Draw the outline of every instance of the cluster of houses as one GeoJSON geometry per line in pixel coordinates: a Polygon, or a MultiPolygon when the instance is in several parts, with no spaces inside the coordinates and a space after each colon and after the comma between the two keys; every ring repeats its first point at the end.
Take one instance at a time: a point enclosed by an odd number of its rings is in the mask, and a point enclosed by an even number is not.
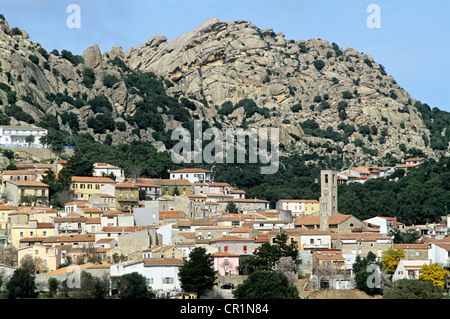
{"type": "MultiPolygon", "coordinates": [[[[182,293],[177,271],[195,247],[203,247],[212,255],[220,283],[231,282],[240,276],[239,266],[243,259],[251,255],[264,243],[274,244],[277,234],[286,233],[289,241],[297,244],[301,261],[297,269],[299,276],[309,276],[312,284],[323,288],[342,289],[352,288],[352,266],[357,256],[365,257],[371,251],[380,259],[384,250],[391,248],[401,248],[407,253],[395,278],[417,276],[416,272],[424,263],[437,262],[447,267],[450,248],[447,224],[433,224],[410,226],[397,222],[396,218],[376,217],[366,220],[360,220],[354,216],[339,213],[337,205],[337,188],[339,171],[321,171],[321,199],[280,199],[274,208],[269,207],[269,200],[245,197],[245,192],[225,183],[215,182],[213,171],[195,168],[171,171],[169,179],[126,178],[121,169],[106,163],[96,163],[94,177],[73,176],[71,187],[75,198],[67,203],[62,211],[43,204],[23,205],[18,199],[32,189],[35,196],[48,196],[48,190],[38,178],[47,167],[37,164],[21,166],[15,174],[4,171],[2,177],[2,191],[6,192],[6,203],[0,206],[0,247],[13,246],[17,251],[18,267],[25,256],[35,259],[36,282],[45,291],[50,276],[62,281],[75,277],[78,271],[85,271],[99,277],[108,276],[112,290],[116,287],[118,278],[126,273],[139,272],[147,278],[148,285],[161,296],[170,297],[182,293]],[[404,245],[394,244],[390,230],[420,230],[423,239],[422,243],[404,245]],[[333,277],[325,276],[318,271],[324,267],[333,269],[333,277]],[[233,202],[237,212],[229,212],[227,206],[233,202]],[[13,182],[17,190],[10,187],[13,182]]],[[[57,172],[65,163],[58,161],[50,166],[57,172]]],[[[15,268],[2,265],[4,275],[10,274],[15,268]]]]}
{"type": "Polygon", "coordinates": [[[353,166],[339,172],[338,175],[338,184],[345,184],[355,182],[359,183],[363,183],[369,179],[385,177],[395,172],[396,170],[401,169],[407,171],[412,168],[422,164],[427,160],[424,158],[407,158],[402,164],[398,164],[394,166],[386,166],[382,167],[376,166],[353,166]]]}

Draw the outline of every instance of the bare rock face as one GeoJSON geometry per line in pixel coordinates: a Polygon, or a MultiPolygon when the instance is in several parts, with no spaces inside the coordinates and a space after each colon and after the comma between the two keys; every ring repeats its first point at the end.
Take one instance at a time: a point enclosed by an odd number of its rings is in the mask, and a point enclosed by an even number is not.
{"type": "Polygon", "coordinates": [[[400,143],[423,150],[428,156],[433,157],[433,153],[424,143],[422,136],[430,134],[416,109],[412,107],[415,102],[370,55],[360,53],[352,48],[342,49],[337,45],[324,40],[312,39],[305,41],[287,40],[282,32],[276,33],[271,29],[261,30],[248,21],[222,22],[218,19],[210,19],[194,30],[181,35],[169,43],[164,36],[156,36],[147,41],[146,45],[128,50],[125,59],[128,65],[141,71],[150,71],[168,78],[175,83],[178,92],[185,96],[207,101],[211,118],[218,119],[217,111],[224,102],[229,101],[234,104],[245,98],[253,99],[258,105],[271,111],[269,119],[256,114],[249,120],[242,111],[237,111],[224,118],[221,124],[226,126],[241,125],[245,122],[251,122],[254,127],[278,125],[281,131],[281,143],[292,146],[301,152],[308,152],[309,143],[322,144],[330,143],[340,147],[347,145],[340,141],[305,134],[300,124],[309,118],[318,123],[321,129],[339,132],[339,124],[353,125],[356,132],[348,138],[350,142],[359,138],[363,140],[365,148],[373,152],[356,152],[350,147],[345,148],[359,161],[371,162],[388,154],[396,154],[400,143]],[[370,138],[358,135],[358,127],[374,125],[379,129],[377,135],[370,138]],[[339,102],[346,102],[345,116],[338,111],[339,102]],[[291,105],[302,104],[302,110],[296,113],[291,111],[291,105]],[[380,138],[381,131],[385,137],[380,138]]]}
{"type": "Polygon", "coordinates": [[[96,69],[100,66],[100,63],[102,58],[99,46],[98,45],[94,45],[94,46],[87,48],[83,53],[83,57],[85,65],[90,68],[95,70],[96,69]]]}
{"type": "MultiPolygon", "coordinates": [[[[77,117],[80,132],[92,134],[97,141],[104,141],[107,134],[95,134],[86,121],[97,115],[90,104],[91,100],[99,96],[106,97],[112,106],[111,115],[116,123],[121,122],[121,130],[108,131],[114,143],[127,143],[137,139],[151,141],[159,151],[166,147],[154,138],[152,129],[138,129],[129,119],[134,117],[143,98],[138,91],[127,85],[127,71],[152,72],[165,80],[165,91],[168,96],[187,98],[194,106],[188,111],[191,116],[207,122],[210,126],[231,127],[278,127],[280,131],[280,142],[285,150],[306,154],[337,155],[354,163],[372,164],[387,155],[400,158],[404,155],[399,149],[400,143],[421,150],[432,159],[437,155],[425,142],[430,133],[417,109],[413,106],[416,101],[369,55],[320,39],[298,40],[287,40],[284,34],[271,29],[261,30],[249,21],[222,22],[218,19],[209,19],[196,29],[183,34],[169,42],[164,35],[151,36],[143,45],[123,51],[121,47],[114,47],[111,51],[102,53],[98,45],[87,48],[81,57],[83,64],[66,54],[48,53],[36,43],[30,41],[26,32],[16,32],[0,17],[0,82],[6,85],[13,93],[0,89],[0,111],[11,105],[11,95],[16,94],[16,104],[37,122],[47,113],[56,117],[62,128],[67,126],[60,117],[66,113],[77,117]],[[226,101],[235,105],[243,99],[252,99],[259,110],[248,115],[242,106],[225,115],[219,112],[226,101]],[[313,132],[304,125],[307,120],[318,125],[313,132]],[[359,129],[368,126],[372,134],[362,134],[359,129]],[[343,126],[354,128],[346,137],[343,126]],[[355,146],[356,140],[362,141],[363,146],[355,146]],[[93,70],[88,74],[85,68],[93,70]]],[[[158,107],[166,132],[180,125],[173,115],[165,114],[163,107],[158,107]]]]}

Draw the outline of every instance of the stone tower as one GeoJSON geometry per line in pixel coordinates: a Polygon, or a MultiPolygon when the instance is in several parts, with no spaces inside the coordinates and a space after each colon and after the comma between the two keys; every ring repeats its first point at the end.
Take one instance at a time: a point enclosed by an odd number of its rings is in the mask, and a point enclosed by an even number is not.
{"type": "Polygon", "coordinates": [[[319,200],[320,204],[320,213],[319,211],[320,219],[320,230],[329,230],[329,216],[338,214],[337,203],[337,171],[329,170],[321,170],[321,196],[319,200]]]}

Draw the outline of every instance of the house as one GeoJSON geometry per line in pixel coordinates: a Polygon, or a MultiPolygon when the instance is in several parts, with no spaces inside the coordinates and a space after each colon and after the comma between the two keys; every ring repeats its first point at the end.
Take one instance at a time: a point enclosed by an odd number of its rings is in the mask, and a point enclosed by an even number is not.
{"type": "Polygon", "coordinates": [[[428,258],[428,252],[429,248],[427,244],[411,243],[413,244],[394,244],[393,247],[395,249],[401,249],[405,252],[405,256],[404,259],[407,260],[427,260],[428,258]]]}
{"type": "MultiPolygon", "coordinates": [[[[339,214],[335,215],[328,216],[329,230],[337,232],[350,232],[356,228],[360,228],[363,229],[368,227],[364,223],[352,215],[339,214]]],[[[320,229],[320,216],[304,216],[295,220],[295,228],[316,229],[320,229]]]]}
{"type": "Polygon", "coordinates": [[[89,203],[92,204],[92,208],[94,208],[99,209],[103,211],[108,210],[115,210],[116,208],[116,200],[115,196],[107,194],[93,194],[89,199],[89,203]]]}
{"type": "Polygon", "coordinates": [[[103,185],[116,183],[113,180],[107,177],[101,177],[79,176],[72,176],[71,188],[74,193],[74,197],[78,200],[89,200],[90,197],[95,194],[102,194],[101,188],[103,185]]]}
{"type": "Polygon", "coordinates": [[[300,241],[299,249],[312,251],[318,249],[331,249],[332,246],[331,241],[331,233],[330,231],[315,229],[307,230],[309,229],[296,229],[295,231],[299,233],[300,241]]]}
{"type": "Polygon", "coordinates": [[[139,199],[142,200],[146,200],[151,199],[149,200],[154,200],[158,199],[161,195],[161,187],[162,186],[144,182],[135,182],[134,185],[138,187],[139,193],[139,199]]]}
{"type": "Polygon", "coordinates": [[[199,239],[213,239],[222,237],[226,236],[232,231],[234,227],[232,226],[220,226],[212,225],[214,226],[207,225],[209,226],[200,226],[195,229],[196,237],[199,239]]]}
{"type": "Polygon", "coordinates": [[[58,217],[54,219],[55,231],[56,236],[62,235],[79,234],[84,234],[86,231],[86,222],[87,218],[83,216],[79,215],[80,216],[62,217],[58,217]]]}
{"type": "Polygon", "coordinates": [[[106,184],[101,187],[101,192],[115,197],[115,201],[116,205],[115,209],[122,211],[132,211],[133,208],[139,206],[139,190],[138,186],[137,186],[132,183],[126,182],[128,183],[106,184]]]}
{"type": "Polygon", "coordinates": [[[125,181],[125,177],[124,170],[121,168],[107,163],[103,163],[99,162],[101,163],[94,163],[93,176],[98,177],[104,177],[108,176],[109,177],[114,176],[116,181],[121,182],[125,181]]]}
{"type": "Polygon", "coordinates": [[[198,183],[210,183],[214,182],[214,174],[212,171],[204,169],[198,168],[186,168],[182,169],[176,170],[169,172],[170,178],[171,180],[178,179],[184,179],[188,180],[191,184],[198,183]]]}
{"type": "Polygon", "coordinates": [[[406,165],[414,167],[414,166],[418,166],[424,163],[427,160],[424,158],[409,158],[404,161],[404,162],[406,165]]]}
{"type": "Polygon", "coordinates": [[[64,204],[64,215],[66,216],[71,213],[73,213],[79,211],[79,209],[84,208],[88,208],[86,207],[90,206],[90,202],[86,200],[83,200],[79,201],[72,201],[64,204]]]}
{"type": "Polygon", "coordinates": [[[70,266],[61,268],[41,274],[36,275],[35,281],[39,288],[43,291],[49,291],[48,282],[49,278],[54,278],[61,282],[68,281],[66,282],[70,283],[72,288],[81,288],[81,272],[85,272],[95,277],[100,278],[109,277],[110,269],[110,265],[106,263],[100,264],[96,264],[86,263],[88,264],[76,265],[70,265],[70,266]]]}
{"type": "Polygon", "coordinates": [[[5,147],[22,147],[39,148],[43,148],[44,144],[41,142],[41,138],[47,135],[48,133],[47,129],[42,128],[34,126],[20,126],[2,125],[0,128],[0,146],[5,147]]]}
{"type": "Polygon", "coordinates": [[[386,236],[376,232],[357,232],[355,233],[331,233],[332,247],[338,249],[342,252],[342,256],[346,259],[346,264],[350,266],[354,263],[358,254],[361,258],[365,258],[370,251],[379,259],[381,259],[383,251],[393,247],[392,237],[386,236]]]}
{"type": "Polygon", "coordinates": [[[33,203],[48,203],[49,199],[49,185],[39,181],[30,181],[6,181],[5,186],[5,192],[6,200],[16,206],[20,203],[24,202],[33,203]]]}
{"type": "Polygon", "coordinates": [[[142,275],[147,279],[147,283],[152,290],[156,292],[158,297],[169,297],[171,293],[180,293],[182,292],[178,274],[179,267],[184,264],[184,260],[176,258],[152,258],[141,261],[129,261],[113,265],[110,266],[111,285],[113,290],[117,289],[118,280],[121,276],[135,272],[136,272],[142,275]]]}
{"type": "Polygon", "coordinates": [[[80,208],[77,212],[81,215],[87,218],[92,218],[101,217],[101,216],[103,213],[103,211],[97,208],[80,208]]]}
{"type": "Polygon", "coordinates": [[[54,247],[68,245],[74,247],[82,248],[93,247],[95,240],[95,234],[70,234],[72,235],[56,236],[51,236],[45,239],[43,242],[44,245],[49,245],[54,247]]]}
{"type": "Polygon", "coordinates": [[[146,182],[151,184],[160,186],[160,192],[161,196],[168,195],[173,195],[177,193],[181,195],[188,195],[193,193],[192,184],[189,180],[185,179],[139,179],[138,182],[146,182]]]}
{"type": "Polygon", "coordinates": [[[213,261],[214,261],[213,266],[214,268],[220,276],[239,275],[239,265],[240,257],[239,255],[221,251],[217,251],[219,252],[212,253],[213,261]]]}
{"type": "Polygon", "coordinates": [[[314,258],[313,259],[313,267],[315,268],[319,266],[330,267],[330,266],[337,270],[345,271],[345,259],[342,254],[342,252],[338,249],[316,249],[313,253],[314,258]]]}
{"type": "Polygon", "coordinates": [[[210,246],[217,249],[217,251],[235,254],[240,255],[251,255],[257,249],[254,238],[247,238],[239,236],[222,236],[224,237],[215,238],[210,241],[210,246]]]}
{"type": "Polygon", "coordinates": [[[8,226],[7,224],[8,232],[8,242],[13,246],[17,248],[21,247],[20,240],[29,237],[31,238],[38,237],[48,237],[54,235],[54,223],[41,223],[37,220],[29,212],[23,211],[16,211],[14,212],[10,212],[8,218],[8,226]]]}
{"type": "Polygon", "coordinates": [[[436,241],[430,243],[429,245],[428,256],[428,260],[431,260],[432,263],[438,263],[443,267],[449,267],[450,265],[450,244],[449,237],[445,239],[436,241]]]}
{"type": "Polygon", "coordinates": [[[7,228],[9,212],[17,211],[17,206],[4,205],[0,204],[0,235],[6,235],[7,233],[7,228]]]}
{"type": "Polygon", "coordinates": [[[322,289],[348,289],[352,288],[351,274],[347,268],[346,263],[341,251],[337,249],[323,249],[313,251],[313,276],[310,277],[317,279],[316,285],[322,289]]]}
{"type": "Polygon", "coordinates": [[[396,269],[392,277],[392,281],[394,282],[400,279],[419,279],[419,272],[423,265],[429,265],[431,261],[427,260],[409,260],[401,259],[398,264],[396,269]]]}
{"type": "Polygon", "coordinates": [[[269,209],[269,201],[255,198],[256,199],[244,199],[242,198],[236,199],[232,198],[234,199],[229,199],[219,200],[218,203],[220,204],[219,209],[225,211],[226,211],[227,205],[230,203],[234,203],[240,213],[244,213],[252,211],[263,210],[269,209]]]}
{"type": "Polygon", "coordinates": [[[292,212],[292,216],[297,216],[308,215],[319,212],[320,205],[318,200],[304,199],[279,199],[276,204],[276,209],[283,210],[289,210],[292,212]]]}
{"type": "Polygon", "coordinates": [[[19,248],[17,252],[19,265],[24,256],[29,255],[34,258],[39,258],[43,261],[39,266],[43,268],[38,269],[38,273],[44,273],[58,269],[61,263],[61,251],[58,247],[54,247],[40,244],[36,245],[32,245],[27,247],[19,248]]]}
{"type": "Polygon", "coordinates": [[[4,170],[1,174],[2,183],[1,184],[1,191],[3,192],[5,191],[6,181],[41,181],[43,176],[44,174],[45,176],[45,171],[42,169],[29,170],[25,169],[19,169],[17,170],[4,170]]]}
{"type": "Polygon", "coordinates": [[[183,257],[183,253],[177,246],[159,244],[158,245],[151,247],[148,248],[142,251],[143,255],[143,259],[152,258],[173,258],[182,259],[183,257]]]}
{"type": "Polygon", "coordinates": [[[86,221],[86,233],[95,234],[101,231],[102,227],[102,224],[101,217],[93,217],[91,218],[87,218],[86,221]]]}
{"type": "Polygon", "coordinates": [[[370,218],[363,221],[370,227],[374,227],[375,226],[379,229],[381,234],[385,234],[386,235],[390,233],[390,231],[393,231],[397,229],[396,221],[396,217],[391,217],[375,216],[377,217],[370,218]]]}

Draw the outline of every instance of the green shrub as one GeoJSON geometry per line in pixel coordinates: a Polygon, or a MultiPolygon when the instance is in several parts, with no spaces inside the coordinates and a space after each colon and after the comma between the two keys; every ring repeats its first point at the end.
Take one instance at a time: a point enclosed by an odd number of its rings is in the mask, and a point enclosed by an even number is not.
{"type": "Polygon", "coordinates": [[[342,97],[345,99],[352,99],[353,97],[352,93],[348,91],[344,91],[342,94],[342,97]]]}
{"type": "Polygon", "coordinates": [[[82,83],[88,88],[92,88],[96,80],[95,73],[91,68],[85,67],[83,70],[83,78],[82,83]]]}
{"type": "Polygon", "coordinates": [[[321,60],[316,60],[315,62],[314,60],[314,64],[315,68],[319,71],[322,70],[325,65],[325,63],[321,60]]]}
{"type": "MultiPolygon", "coordinates": [[[[111,75],[109,74],[105,76],[103,80],[103,83],[106,87],[111,88],[118,82],[121,81],[115,75],[111,75]]],[[[94,74],[94,78],[95,79],[95,76],[94,74]]],[[[94,80],[94,82],[96,81],[94,80]]]]}
{"type": "Polygon", "coordinates": [[[298,103],[292,106],[291,107],[291,111],[295,113],[300,112],[298,111],[302,110],[302,106],[301,103],[298,103]]]}

